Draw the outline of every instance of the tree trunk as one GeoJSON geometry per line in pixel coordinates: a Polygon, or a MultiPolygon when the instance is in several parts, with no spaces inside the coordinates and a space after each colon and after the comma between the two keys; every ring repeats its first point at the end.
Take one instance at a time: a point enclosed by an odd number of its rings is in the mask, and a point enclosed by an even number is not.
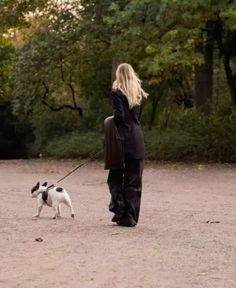
{"type": "Polygon", "coordinates": [[[226,54],[225,56],[224,54],[224,65],[227,81],[229,88],[232,101],[235,106],[236,104],[236,80],[234,78],[231,67],[230,66],[230,56],[226,54]]]}
{"type": "MultiPolygon", "coordinates": [[[[215,26],[213,31],[213,35],[217,43],[220,53],[223,58],[224,67],[228,86],[230,91],[231,98],[234,105],[236,105],[236,81],[234,76],[230,65],[231,51],[232,46],[234,41],[232,41],[232,44],[230,40],[228,40],[230,42],[225,44],[223,42],[223,25],[220,19],[219,21],[215,22],[215,26]],[[229,50],[227,46],[231,48],[229,50]]],[[[227,41],[227,36],[231,33],[236,33],[228,30],[226,34],[226,43],[227,41]]],[[[228,39],[231,39],[231,37],[228,37],[228,39]]]]}
{"type": "Polygon", "coordinates": [[[159,94],[160,92],[160,87],[155,87],[154,92],[152,98],[152,106],[150,116],[149,125],[149,129],[151,129],[155,121],[156,114],[157,110],[158,103],[160,99],[160,95],[158,98],[158,88],[159,88],[159,94]]]}
{"type": "Polygon", "coordinates": [[[204,63],[200,65],[195,65],[195,102],[198,107],[203,110],[206,114],[210,114],[210,104],[212,99],[213,83],[213,57],[214,41],[210,34],[210,33],[207,29],[207,40],[205,45],[201,43],[196,47],[196,51],[197,51],[203,54],[204,59],[204,63]]]}

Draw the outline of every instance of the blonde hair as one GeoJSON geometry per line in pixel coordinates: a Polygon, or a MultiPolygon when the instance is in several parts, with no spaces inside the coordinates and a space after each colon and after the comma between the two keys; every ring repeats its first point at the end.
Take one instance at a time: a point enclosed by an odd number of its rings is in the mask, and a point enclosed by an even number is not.
{"type": "Polygon", "coordinates": [[[133,68],[130,64],[126,63],[121,63],[118,67],[116,71],[116,79],[113,83],[112,89],[119,90],[126,96],[129,106],[130,109],[137,105],[140,105],[142,97],[147,98],[148,94],[141,87],[141,81],[138,77],[133,68]]]}

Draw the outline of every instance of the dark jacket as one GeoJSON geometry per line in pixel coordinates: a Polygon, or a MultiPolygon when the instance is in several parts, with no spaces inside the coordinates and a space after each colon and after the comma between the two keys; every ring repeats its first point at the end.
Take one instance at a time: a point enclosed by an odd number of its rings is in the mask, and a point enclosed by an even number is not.
{"type": "Polygon", "coordinates": [[[111,117],[107,117],[104,121],[104,125],[105,139],[104,143],[105,169],[120,169],[124,168],[124,148],[123,141],[120,136],[118,132],[117,128],[114,122],[114,116],[109,116],[111,117]]]}
{"type": "Polygon", "coordinates": [[[129,109],[128,101],[125,95],[124,95],[118,90],[112,90],[112,101],[114,120],[116,126],[118,130],[120,136],[124,141],[124,154],[126,158],[135,159],[144,159],[144,139],[142,129],[140,125],[140,118],[142,110],[143,103],[134,107],[131,109],[129,109]]]}

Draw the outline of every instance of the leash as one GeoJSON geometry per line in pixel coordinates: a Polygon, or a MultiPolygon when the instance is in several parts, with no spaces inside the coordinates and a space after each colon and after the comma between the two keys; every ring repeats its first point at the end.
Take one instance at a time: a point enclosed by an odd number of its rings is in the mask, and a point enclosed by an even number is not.
{"type": "Polygon", "coordinates": [[[79,165],[71,171],[57,181],[56,183],[58,183],[65,179],[66,178],[77,170],[83,166],[88,163],[95,158],[95,155],[96,157],[99,153],[103,151],[103,149],[102,149],[98,151],[91,156],[84,162],[79,165]]]}

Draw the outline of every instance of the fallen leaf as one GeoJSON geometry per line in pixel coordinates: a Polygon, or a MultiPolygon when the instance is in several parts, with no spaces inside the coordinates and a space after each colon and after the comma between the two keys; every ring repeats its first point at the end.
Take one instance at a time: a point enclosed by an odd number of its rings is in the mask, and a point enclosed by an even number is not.
{"type": "Polygon", "coordinates": [[[36,240],[34,241],[41,242],[44,240],[40,237],[34,239],[36,240]]]}

